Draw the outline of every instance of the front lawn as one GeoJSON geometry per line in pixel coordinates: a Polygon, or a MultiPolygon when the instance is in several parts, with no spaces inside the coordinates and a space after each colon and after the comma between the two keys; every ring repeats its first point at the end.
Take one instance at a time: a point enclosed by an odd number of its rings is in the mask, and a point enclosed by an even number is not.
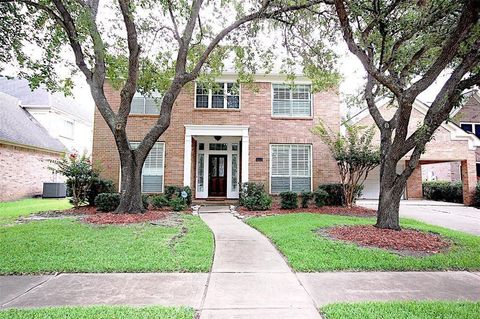
{"type": "Polygon", "coordinates": [[[402,219],[402,227],[434,232],[443,236],[454,243],[448,251],[424,257],[401,256],[392,252],[375,248],[366,248],[345,242],[324,238],[316,232],[318,229],[338,225],[363,225],[374,224],[374,218],[363,218],[327,215],[307,214],[285,215],[262,217],[248,219],[247,223],[257,229],[271,239],[278,248],[286,257],[293,270],[307,272],[340,270],[361,271],[391,270],[395,271],[418,270],[480,270],[480,237],[475,236],[411,220],[402,219]]]}
{"type": "Polygon", "coordinates": [[[212,233],[199,217],[188,215],[182,215],[180,225],[170,226],[152,225],[148,223],[117,226],[101,226],[86,224],[72,218],[29,222],[22,224],[0,226],[0,274],[52,273],[57,272],[208,272],[212,263],[214,247],[212,233]]]}
{"type": "Polygon", "coordinates": [[[64,318],[87,319],[172,319],[193,319],[195,315],[194,309],[186,308],[160,307],[139,307],[99,306],[94,307],[63,307],[51,308],[29,309],[12,309],[0,311],[0,319],[57,319],[64,318]]]}
{"type": "Polygon", "coordinates": [[[469,319],[480,318],[480,303],[466,302],[390,302],[348,303],[334,304],[323,307],[321,310],[325,319],[356,319],[360,318],[365,319],[429,319],[433,318],[438,319],[469,319]]]}
{"type": "Polygon", "coordinates": [[[72,207],[72,206],[67,199],[53,199],[32,198],[28,199],[24,199],[16,201],[6,202],[0,202],[0,225],[9,223],[13,221],[20,216],[27,216],[33,213],[50,210],[62,210],[67,209],[72,207]]]}

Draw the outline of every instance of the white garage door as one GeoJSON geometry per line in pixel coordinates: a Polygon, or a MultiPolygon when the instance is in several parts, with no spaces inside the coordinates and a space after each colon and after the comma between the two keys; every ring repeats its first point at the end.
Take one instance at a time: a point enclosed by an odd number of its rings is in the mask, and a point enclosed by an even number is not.
{"type": "MultiPolygon", "coordinates": [[[[379,188],[380,172],[380,168],[378,167],[376,168],[370,172],[367,178],[364,183],[364,188],[362,194],[360,198],[363,199],[378,199],[379,197],[379,188]]],[[[397,166],[397,172],[400,173],[403,169],[404,165],[403,163],[399,163],[397,166]]]]}

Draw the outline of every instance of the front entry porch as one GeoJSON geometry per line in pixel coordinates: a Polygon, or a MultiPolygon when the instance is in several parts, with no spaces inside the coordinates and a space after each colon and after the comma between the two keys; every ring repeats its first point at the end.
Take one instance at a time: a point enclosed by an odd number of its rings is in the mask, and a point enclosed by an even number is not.
{"type": "Polygon", "coordinates": [[[222,200],[227,199],[238,199],[239,195],[240,185],[248,181],[248,167],[249,145],[248,126],[216,125],[185,125],[184,185],[191,187],[194,192],[194,199],[222,200]]]}

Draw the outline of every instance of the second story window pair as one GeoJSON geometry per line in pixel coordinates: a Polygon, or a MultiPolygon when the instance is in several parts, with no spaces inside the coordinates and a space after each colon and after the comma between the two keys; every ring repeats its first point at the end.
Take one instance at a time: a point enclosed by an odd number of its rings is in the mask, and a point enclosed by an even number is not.
{"type": "Polygon", "coordinates": [[[196,83],[195,104],[195,108],[229,109],[240,109],[240,92],[239,87],[236,83],[226,82],[221,82],[215,84],[212,88],[208,88],[200,83],[196,83]]]}
{"type": "Polygon", "coordinates": [[[155,96],[149,97],[141,95],[138,93],[136,93],[132,100],[131,106],[131,110],[130,114],[137,114],[154,115],[158,115],[160,112],[160,108],[161,100],[160,96],[155,96]]]}
{"type": "Polygon", "coordinates": [[[292,86],[284,84],[272,84],[273,94],[272,115],[280,117],[312,117],[312,102],[311,85],[298,85],[292,86]]]}

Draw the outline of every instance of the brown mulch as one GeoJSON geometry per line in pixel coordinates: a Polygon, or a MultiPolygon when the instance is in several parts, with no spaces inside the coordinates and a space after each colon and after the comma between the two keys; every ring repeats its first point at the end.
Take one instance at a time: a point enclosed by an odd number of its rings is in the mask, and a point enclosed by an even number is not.
{"type": "Polygon", "coordinates": [[[83,219],[83,222],[94,224],[129,224],[156,221],[163,219],[169,216],[170,214],[169,212],[159,211],[146,211],[148,212],[137,214],[123,214],[107,213],[99,212],[95,214],[90,215],[83,219]]]}
{"type": "Polygon", "coordinates": [[[242,215],[249,217],[260,216],[265,216],[300,213],[326,214],[347,216],[364,217],[371,217],[376,216],[376,210],[357,206],[350,208],[339,206],[326,206],[319,208],[315,206],[309,206],[308,208],[282,209],[279,204],[273,204],[271,210],[261,211],[250,211],[244,207],[238,207],[237,211],[242,215]]]}
{"type": "Polygon", "coordinates": [[[356,243],[361,246],[383,248],[381,249],[391,250],[402,255],[414,256],[429,255],[438,253],[444,251],[450,246],[450,242],[446,240],[437,234],[410,229],[404,229],[400,231],[385,229],[380,229],[370,225],[356,225],[354,226],[340,226],[323,229],[322,233],[334,239],[356,243]]]}
{"type": "Polygon", "coordinates": [[[48,218],[72,217],[77,216],[81,218],[82,222],[93,224],[129,224],[162,221],[158,224],[178,224],[173,217],[179,214],[172,212],[170,208],[150,209],[144,213],[134,214],[119,214],[108,212],[102,212],[97,210],[95,206],[83,206],[76,209],[73,208],[66,210],[45,211],[34,214],[35,217],[48,218]],[[173,220],[166,220],[171,216],[173,220]]]}

